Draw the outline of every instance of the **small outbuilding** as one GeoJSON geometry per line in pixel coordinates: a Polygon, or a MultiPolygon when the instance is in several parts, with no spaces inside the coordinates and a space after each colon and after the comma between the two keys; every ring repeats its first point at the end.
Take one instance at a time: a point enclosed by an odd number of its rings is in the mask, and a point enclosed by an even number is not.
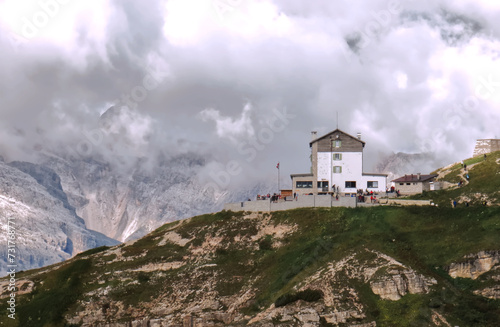
{"type": "Polygon", "coordinates": [[[399,191],[400,194],[408,195],[419,194],[425,191],[431,191],[431,184],[438,175],[434,174],[426,175],[419,174],[415,174],[405,175],[392,181],[394,184],[396,191],[399,191]]]}

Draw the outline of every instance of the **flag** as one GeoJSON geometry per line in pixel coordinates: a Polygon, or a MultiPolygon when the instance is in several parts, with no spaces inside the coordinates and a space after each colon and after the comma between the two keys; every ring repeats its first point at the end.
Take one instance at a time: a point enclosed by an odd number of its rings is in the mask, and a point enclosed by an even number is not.
{"type": "Polygon", "coordinates": [[[279,161],[276,167],[278,170],[279,168],[280,162],[279,164],[279,161]]]}

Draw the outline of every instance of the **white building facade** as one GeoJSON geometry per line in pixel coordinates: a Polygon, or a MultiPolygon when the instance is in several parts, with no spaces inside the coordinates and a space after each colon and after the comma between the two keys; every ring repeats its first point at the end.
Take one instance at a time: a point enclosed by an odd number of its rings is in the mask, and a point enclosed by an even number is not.
{"type": "Polygon", "coordinates": [[[312,164],[311,174],[299,174],[291,175],[293,191],[298,194],[325,194],[329,193],[356,194],[358,189],[378,192],[386,192],[386,181],[387,175],[383,174],[373,174],[363,173],[363,150],[365,143],[360,139],[360,135],[354,137],[338,129],[318,138],[313,131],[313,139],[310,145],[312,152],[311,158],[312,164]]]}

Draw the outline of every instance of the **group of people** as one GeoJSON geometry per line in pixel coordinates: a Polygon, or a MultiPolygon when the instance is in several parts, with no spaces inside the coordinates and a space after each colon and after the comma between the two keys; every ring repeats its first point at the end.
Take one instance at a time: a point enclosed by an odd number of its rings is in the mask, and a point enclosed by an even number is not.
{"type": "Polygon", "coordinates": [[[395,189],[395,186],[391,186],[390,188],[386,188],[386,194],[391,193],[396,193],[396,197],[399,197],[400,195],[400,191],[395,189]]]}
{"type": "MultiPolygon", "coordinates": [[[[365,195],[358,195],[358,202],[361,203],[365,203],[367,198],[367,195],[365,199],[365,195]]],[[[371,195],[370,198],[370,203],[378,203],[378,200],[376,196],[375,195],[371,195]]]]}
{"type": "Polygon", "coordinates": [[[370,190],[366,189],[365,192],[361,189],[358,189],[357,192],[357,196],[358,202],[363,203],[365,203],[368,196],[370,196],[370,203],[378,203],[378,200],[376,196],[379,194],[373,191],[374,190],[368,191],[370,190]]]}
{"type": "Polygon", "coordinates": [[[269,199],[270,201],[271,202],[276,203],[282,198],[280,194],[274,193],[272,196],[270,193],[262,195],[258,194],[257,195],[256,199],[259,200],[265,200],[269,199]]]}
{"type": "MultiPolygon", "coordinates": [[[[262,194],[264,195],[257,194],[257,198],[255,199],[260,200],[264,200],[269,199],[271,198],[271,194],[269,192],[266,196],[266,194],[262,194]]],[[[274,197],[276,194],[277,193],[274,193],[274,197]]]]}

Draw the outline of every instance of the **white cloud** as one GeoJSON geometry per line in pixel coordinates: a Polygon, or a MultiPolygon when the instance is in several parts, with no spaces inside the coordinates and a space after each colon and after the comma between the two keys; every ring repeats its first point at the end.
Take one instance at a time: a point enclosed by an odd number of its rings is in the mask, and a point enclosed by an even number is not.
{"type": "Polygon", "coordinates": [[[291,22],[271,1],[265,0],[254,1],[236,0],[168,0],[165,5],[165,22],[162,30],[169,42],[177,46],[190,46],[209,41],[216,37],[244,38],[249,40],[267,37],[287,35],[292,28],[291,22]]]}
{"type": "Polygon", "coordinates": [[[407,89],[408,77],[404,72],[399,71],[393,74],[396,80],[397,86],[397,87],[401,89],[407,89]]]}
{"type": "Polygon", "coordinates": [[[40,54],[40,49],[47,48],[56,48],[64,56],[66,61],[73,63],[77,67],[85,69],[87,63],[85,58],[91,55],[99,55],[103,60],[107,60],[106,48],[107,36],[107,27],[113,13],[110,0],[71,1],[55,0],[40,1],[34,0],[21,1],[11,0],[5,0],[0,5],[0,23],[10,33],[13,38],[17,39],[22,47],[17,49],[40,54]]]}
{"type": "Polygon", "coordinates": [[[237,144],[243,139],[247,139],[253,137],[255,133],[252,123],[251,114],[252,108],[250,104],[246,104],[243,109],[239,118],[233,118],[221,115],[220,111],[210,108],[205,109],[199,113],[199,118],[205,122],[210,121],[214,121],[216,125],[216,132],[218,137],[224,139],[228,139],[235,144],[237,144]]]}

